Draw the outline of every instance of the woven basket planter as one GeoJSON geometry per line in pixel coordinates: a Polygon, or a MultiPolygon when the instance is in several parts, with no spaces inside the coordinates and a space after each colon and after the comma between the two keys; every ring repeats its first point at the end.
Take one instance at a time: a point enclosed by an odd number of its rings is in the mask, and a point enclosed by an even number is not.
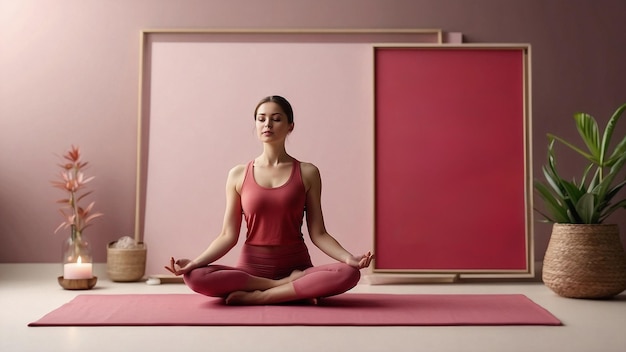
{"type": "Polygon", "coordinates": [[[147,250],[145,244],[141,243],[137,248],[128,249],[124,248],[116,248],[112,247],[116,242],[111,242],[107,247],[107,275],[112,281],[119,282],[129,282],[138,281],[142,279],[145,273],[147,250]]]}
{"type": "Polygon", "coordinates": [[[544,259],[542,277],[544,284],[560,296],[572,298],[607,298],[612,297],[626,290],[626,255],[620,239],[618,226],[601,224],[596,225],[576,224],[554,224],[552,233],[544,259]]]}

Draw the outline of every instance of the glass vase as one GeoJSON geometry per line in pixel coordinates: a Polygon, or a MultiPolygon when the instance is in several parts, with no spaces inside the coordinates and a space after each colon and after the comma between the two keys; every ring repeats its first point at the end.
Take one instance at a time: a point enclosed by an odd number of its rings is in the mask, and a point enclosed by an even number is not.
{"type": "Polygon", "coordinates": [[[66,280],[78,280],[93,279],[93,264],[91,246],[83,237],[80,232],[76,231],[73,229],[70,236],[63,244],[63,278],[66,280]]]}

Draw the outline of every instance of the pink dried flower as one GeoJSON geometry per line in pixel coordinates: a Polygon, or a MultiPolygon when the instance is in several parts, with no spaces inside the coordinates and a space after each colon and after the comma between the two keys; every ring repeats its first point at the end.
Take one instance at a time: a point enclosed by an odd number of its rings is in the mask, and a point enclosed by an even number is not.
{"type": "Polygon", "coordinates": [[[83,170],[88,163],[80,161],[80,148],[72,145],[70,150],[62,157],[70,162],[58,165],[61,167],[60,180],[56,181],[51,181],[54,187],[64,190],[68,193],[67,197],[56,202],[65,205],[59,210],[65,220],[56,228],[55,233],[62,228],[72,228],[72,236],[80,237],[83,230],[90,225],[92,220],[103,215],[102,213],[91,213],[95,202],[91,202],[85,209],[79,203],[87,196],[93,192],[91,191],[80,194],[85,188],[86,184],[95,178],[94,176],[89,177],[85,177],[83,170]]]}

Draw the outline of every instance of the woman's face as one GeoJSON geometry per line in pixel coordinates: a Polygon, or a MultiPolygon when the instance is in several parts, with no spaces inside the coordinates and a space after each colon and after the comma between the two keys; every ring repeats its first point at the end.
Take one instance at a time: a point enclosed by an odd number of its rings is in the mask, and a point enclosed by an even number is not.
{"type": "Polygon", "coordinates": [[[280,106],[273,102],[267,102],[259,106],[256,113],[256,128],[259,139],[264,142],[280,141],[285,139],[289,133],[293,130],[293,123],[290,124],[286,115],[280,106]]]}

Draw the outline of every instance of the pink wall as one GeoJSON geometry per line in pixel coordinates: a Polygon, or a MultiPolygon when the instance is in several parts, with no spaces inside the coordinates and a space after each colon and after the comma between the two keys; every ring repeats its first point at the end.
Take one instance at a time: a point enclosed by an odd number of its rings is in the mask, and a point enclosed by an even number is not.
{"type": "MultiPolygon", "coordinates": [[[[570,116],[577,110],[586,111],[605,121],[617,106],[626,101],[626,50],[623,46],[623,22],[620,17],[626,10],[626,3],[619,0],[607,0],[596,6],[591,2],[488,0],[347,0],[199,1],[137,0],[133,1],[73,0],[44,1],[40,0],[0,0],[0,239],[0,262],[57,262],[60,256],[60,244],[65,234],[52,234],[60,220],[54,201],[62,194],[48,184],[57,171],[55,155],[63,152],[72,144],[79,144],[92,165],[88,172],[98,177],[93,182],[97,209],[107,214],[86,234],[96,247],[95,260],[105,262],[105,243],[134,232],[139,46],[139,30],[151,28],[436,28],[464,33],[466,41],[488,43],[530,43],[532,47],[532,96],[534,167],[537,176],[545,157],[545,133],[551,131],[573,139],[577,136],[570,116]]],[[[537,259],[543,257],[550,229],[549,225],[537,223],[535,229],[537,259]]],[[[626,217],[622,215],[618,222],[626,230],[626,217]]],[[[571,169],[569,160],[561,160],[565,169],[571,169]]],[[[221,174],[211,181],[224,183],[221,174]]],[[[359,219],[371,224],[371,218],[359,219]]]]}

